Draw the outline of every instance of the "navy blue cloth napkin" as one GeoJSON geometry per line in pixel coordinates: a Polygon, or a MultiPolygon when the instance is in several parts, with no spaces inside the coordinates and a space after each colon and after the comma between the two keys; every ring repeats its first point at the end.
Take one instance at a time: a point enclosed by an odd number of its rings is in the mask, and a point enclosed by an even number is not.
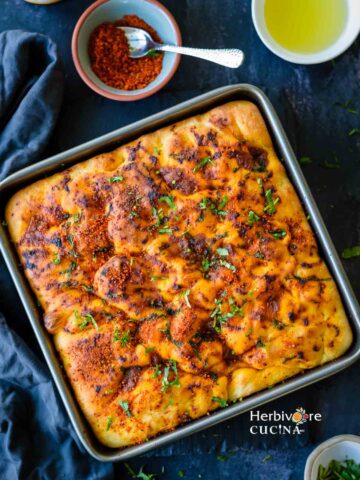
{"type": "MultiPolygon", "coordinates": [[[[0,313],[0,480],[28,479],[55,480],[59,479],[80,480],[113,479],[113,465],[98,462],[90,457],[81,445],[72,427],[48,370],[18,336],[9,327],[0,313]]],[[[40,154],[46,144],[53,129],[60,109],[63,92],[63,77],[56,46],[48,37],[39,34],[15,30],[0,33],[0,179],[15,171],[40,159],[40,154]]],[[[7,321],[11,325],[12,319],[7,321]]]]}
{"type": "Polygon", "coordinates": [[[55,480],[59,479],[80,480],[113,479],[113,468],[111,464],[97,462],[85,453],[73,429],[52,381],[48,370],[20,338],[7,325],[4,318],[0,313],[0,474],[0,478],[5,480],[28,479],[55,480]]]}
{"type": "Polygon", "coordinates": [[[32,163],[38,161],[53,129],[60,109],[63,95],[63,75],[56,46],[52,40],[44,35],[17,30],[11,30],[0,33],[0,180],[11,173],[32,163]]]}

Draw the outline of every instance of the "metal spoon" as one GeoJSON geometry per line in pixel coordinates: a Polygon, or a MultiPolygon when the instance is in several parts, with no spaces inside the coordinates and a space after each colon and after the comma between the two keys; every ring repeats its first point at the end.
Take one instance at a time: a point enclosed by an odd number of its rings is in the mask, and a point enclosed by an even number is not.
{"type": "Polygon", "coordinates": [[[130,58],[140,58],[145,56],[152,51],[163,51],[183,54],[211,61],[224,66],[232,68],[238,68],[242,63],[244,59],[244,55],[242,51],[238,49],[202,49],[160,44],[154,41],[148,32],[138,28],[128,27],[117,27],[124,31],[130,48],[130,58]]]}

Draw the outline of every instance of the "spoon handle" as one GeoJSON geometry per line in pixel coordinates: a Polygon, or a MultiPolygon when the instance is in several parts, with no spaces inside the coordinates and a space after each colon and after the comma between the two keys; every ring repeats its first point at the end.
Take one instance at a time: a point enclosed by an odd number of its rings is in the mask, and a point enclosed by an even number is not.
{"type": "Polygon", "coordinates": [[[176,46],[157,44],[154,48],[156,50],[178,53],[195,57],[207,60],[227,67],[234,68],[238,68],[242,64],[244,59],[244,55],[242,51],[238,49],[204,49],[176,46]]]}

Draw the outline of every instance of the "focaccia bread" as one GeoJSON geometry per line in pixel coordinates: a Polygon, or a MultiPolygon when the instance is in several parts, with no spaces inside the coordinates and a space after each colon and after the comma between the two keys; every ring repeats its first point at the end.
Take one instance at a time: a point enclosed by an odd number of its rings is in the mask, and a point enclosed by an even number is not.
{"type": "Polygon", "coordinates": [[[118,447],[141,443],[154,436],[281,381],[298,373],[330,361],[343,354],[352,342],[352,334],[336,286],[324,262],[320,257],[314,236],[298,198],[274,150],[264,122],[256,106],[246,100],[230,103],[145,136],[110,153],[100,155],[23,189],[12,198],[7,206],[6,219],[26,275],[44,311],[44,322],[54,341],[73,389],[84,413],[99,440],[107,446],[118,447]]]}

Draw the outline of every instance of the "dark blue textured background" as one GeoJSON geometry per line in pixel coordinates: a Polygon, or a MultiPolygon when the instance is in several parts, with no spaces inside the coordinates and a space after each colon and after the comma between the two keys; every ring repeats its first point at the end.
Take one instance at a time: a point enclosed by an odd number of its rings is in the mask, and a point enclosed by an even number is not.
{"type": "MultiPolygon", "coordinates": [[[[240,47],[246,52],[245,66],[235,71],[187,58],[182,59],[180,67],[172,81],[155,96],[135,103],[120,103],[104,99],[87,88],[77,75],[71,59],[70,44],[72,31],[78,17],[92,1],[86,0],[65,0],[58,5],[43,7],[27,4],[20,0],[0,0],[0,30],[20,28],[50,35],[60,48],[66,75],[65,99],[57,127],[49,146],[47,154],[58,152],[217,87],[240,82],[252,83],[264,89],[276,107],[298,156],[310,156],[314,162],[305,169],[305,173],[336,246],[340,252],[344,247],[360,243],[360,136],[348,137],[350,129],[360,128],[360,115],[350,113],[336,104],[351,100],[360,112],[359,86],[360,80],[360,41],[356,42],[350,50],[334,61],[318,66],[298,66],[287,63],[271,54],[260,42],[252,25],[249,0],[164,0],[163,2],[175,16],[182,32],[184,44],[209,47],[240,47]],[[334,155],[339,159],[340,169],[326,169],[321,165],[326,161],[333,162],[334,155]]],[[[213,480],[218,479],[301,480],[306,457],[315,445],[333,435],[343,433],[360,434],[360,414],[359,409],[360,387],[357,363],[342,373],[267,405],[262,411],[283,410],[290,412],[299,405],[312,412],[321,412],[324,418],[322,422],[305,426],[305,433],[299,437],[283,436],[252,436],[249,432],[249,415],[245,414],[230,421],[129,462],[136,471],[141,465],[146,464],[145,470],[159,474],[159,479],[177,479],[179,470],[184,471],[184,478],[213,480]],[[220,461],[216,456],[236,451],[227,461],[220,461]]],[[[8,322],[42,359],[35,339],[5,266],[0,264],[0,311],[4,312],[8,322]]],[[[360,258],[345,262],[345,267],[358,297],[360,297],[360,258]]],[[[128,478],[123,465],[114,465],[115,478],[128,478]]]]}

